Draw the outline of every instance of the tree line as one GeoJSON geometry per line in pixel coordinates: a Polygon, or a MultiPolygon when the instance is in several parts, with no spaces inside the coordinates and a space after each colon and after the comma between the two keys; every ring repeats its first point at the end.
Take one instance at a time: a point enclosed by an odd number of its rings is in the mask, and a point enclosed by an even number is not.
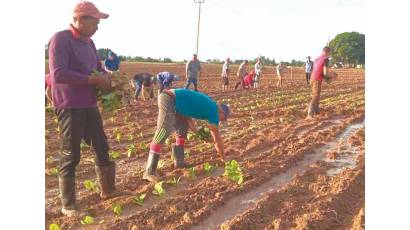
{"type": "MultiPolygon", "coordinates": [[[[365,64],[365,35],[357,32],[345,32],[337,35],[330,41],[328,45],[332,49],[331,62],[348,66],[354,67],[365,64]]],[[[188,60],[179,61],[175,61],[168,57],[158,58],[135,56],[128,56],[118,55],[121,61],[132,62],[140,62],[163,63],[186,63],[188,60]]],[[[264,65],[276,65],[278,64],[274,58],[270,58],[262,55],[259,57],[264,65]]],[[[103,60],[107,58],[109,49],[107,48],[101,48],[97,50],[99,58],[103,60]]],[[[294,60],[294,59],[289,62],[282,62],[287,66],[303,66],[306,61],[294,60]]],[[[221,64],[225,61],[216,58],[214,59],[200,60],[213,64],[221,64]]],[[[238,59],[236,60],[231,60],[232,64],[240,64],[244,59],[238,59]]],[[[46,44],[45,49],[45,57],[48,61],[48,47],[46,44]]],[[[247,60],[252,64],[255,64],[257,57],[251,60],[247,60]]]]}

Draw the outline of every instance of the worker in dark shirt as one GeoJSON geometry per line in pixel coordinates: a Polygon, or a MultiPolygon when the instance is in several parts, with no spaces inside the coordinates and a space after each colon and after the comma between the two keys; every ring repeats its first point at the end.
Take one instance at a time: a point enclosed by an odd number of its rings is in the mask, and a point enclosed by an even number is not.
{"type": "Polygon", "coordinates": [[[154,85],[156,85],[156,78],[153,74],[147,73],[137,73],[139,74],[135,74],[133,78],[129,81],[130,85],[135,89],[135,94],[134,101],[137,101],[140,94],[142,90],[142,97],[145,102],[146,99],[145,94],[146,92],[149,96],[152,104],[154,97],[154,85]]]}

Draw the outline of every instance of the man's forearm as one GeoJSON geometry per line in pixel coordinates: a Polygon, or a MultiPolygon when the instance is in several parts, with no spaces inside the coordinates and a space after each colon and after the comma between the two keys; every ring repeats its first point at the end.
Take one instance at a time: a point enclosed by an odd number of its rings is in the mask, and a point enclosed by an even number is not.
{"type": "Polygon", "coordinates": [[[224,152],[224,148],[222,139],[220,138],[218,138],[214,144],[215,148],[217,151],[217,152],[221,159],[225,160],[224,152]]]}

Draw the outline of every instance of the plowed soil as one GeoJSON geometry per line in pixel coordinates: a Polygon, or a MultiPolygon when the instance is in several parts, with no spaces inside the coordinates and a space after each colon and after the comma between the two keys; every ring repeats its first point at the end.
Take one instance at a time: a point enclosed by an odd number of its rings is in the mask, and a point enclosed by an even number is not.
{"type": "MultiPolygon", "coordinates": [[[[86,190],[83,184],[85,180],[96,180],[94,169],[94,152],[83,145],[81,161],[76,170],[77,187],[77,203],[82,207],[89,210],[94,218],[94,225],[82,225],[79,219],[64,217],[60,212],[61,205],[58,196],[58,178],[49,171],[58,166],[59,152],[59,131],[53,111],[46,111],[46,173],[45,196],[46,228],[52,223],[60,225],[61,229],[353,229],[364,229],[364,137],[365,99],[364,91],[365,79],[364,70],[346,69],[336,69],[339,78],[330,84],[323,83],[319,117],[305,121],[310,95],[310,87],[306,84],[303,68],[286,69],[285,73],[284,86],[277,89],[273,67],[265,67],[260,89],[233,91],[236,76],[230,76],[230,91],[221,92],[220,65],[204,65],[199,90],[208,94],[216,100],[228,103],[232,109],[232,115],[226,126],[222,127],[227,159],[238,161],[245,175],[244,183],[239,185],[223,176],[224,169],[212,144],[195,141],[186,141],[186,151],[190,153],[185,160],[197,169],[197,179],[190,179],[187,169],[174,169],[170,155],[170,145],[164,148],[161,165],[158,171],[164,181],[182,177],[177,185],[163,184],[167,194],[161,197],[152,194],[153,185],[143,180],[142,176],[148,152],[143,145],[149,145],[154,133],[158,111],[156,103],[142,102],[127,104],[115,112],[102,112],[105,130],[111,150],[120,152],[120,157],[115,159],[117,170],[116,184],[118,189],[131,194],[104,201],[94,192],[86,190]],[[218,166],[210,175],[206,175],[202,165],[207,162],[218,166]],[[114,203],[121,204],[125,211],[117,217],[111,209],[114,203]],[[133,197],[146,193],[146,198],[142,205],[134,204],[133,197]],[[136,145],[136,153],[128,158],[127,153],[130,144],[136,145]],[[117,140],[117,132],[121,133],[121,138],[117,140]],[[240,200],[245,197],[251,201],[240,200]]],[[[120,72],[127,74],[119,81],[125,81],[137,72],[148,72],[173,71],[184,77],[184,65],[166,64],[123,63],[120,72]]],[[[180,87],[185,84],[181,80],[173,87],[180,87]]],[[[125,95],[133,94],[131,88],[125,95]]],[[[238,68],[233,65],[233,73],[238,68]]]]}

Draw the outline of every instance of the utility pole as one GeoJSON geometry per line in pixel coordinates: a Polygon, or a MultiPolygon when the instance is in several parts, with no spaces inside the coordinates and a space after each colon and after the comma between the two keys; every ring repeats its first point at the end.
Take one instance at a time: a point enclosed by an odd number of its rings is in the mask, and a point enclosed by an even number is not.
{"type": "Polygon", "coordinates": [[[198,57],[199,38],[200,26],[200,22],[201,8],[202,2],[203,4],[205,0],[194,0],[194,2],[199,4],[198,19],[197,28],[196,45],[196,53],[198,57]]]}

